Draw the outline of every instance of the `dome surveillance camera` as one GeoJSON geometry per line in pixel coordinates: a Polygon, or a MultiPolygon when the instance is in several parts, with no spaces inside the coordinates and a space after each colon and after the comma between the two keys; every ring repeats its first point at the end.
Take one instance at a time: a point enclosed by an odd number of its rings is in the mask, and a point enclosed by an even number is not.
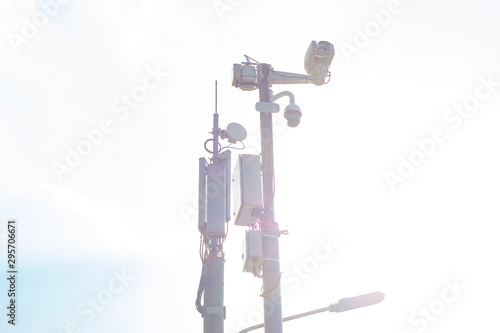
{"type": "Polygon", "coordinates": [[[287,123],[289,127],[296,127],[299,125],[302,114],[300,107],[297,105],[292,103],[288,105],[285,109],[284,113],[284,117],[287,119],[287,123]]]}

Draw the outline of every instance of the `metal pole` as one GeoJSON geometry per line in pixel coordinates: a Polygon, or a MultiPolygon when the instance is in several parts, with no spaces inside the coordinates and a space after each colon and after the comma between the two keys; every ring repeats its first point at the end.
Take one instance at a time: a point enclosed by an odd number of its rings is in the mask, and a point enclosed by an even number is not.
{"type": "Polygon", "coordinates": [[[218,151],[219,147],[218,146],[219,126],[219,116],[217,112],[217,80],[215,83],[215,112],[213,116],[213,155],[212,162],[217,164],[218,160],[218,151]]]}
{"type": "Polygon", "coordinates": [[[210,254],[205,261],[204,265],[206,272],[204,295],[203,317],[204,321],[204,333],[224,333],[224,316],[223,296],[224,292],[223,288],[224,272],[224,262],[223,258],[217,256],[220,245],[220,238],[215,237],[210,239],[210,254]]]}
{"type": "MultiPolygon", "coordinates": [[[[223,303],[224,299],[224,255],[222,245],[224,237],[208,234],[208,231],[201,229],[202,235],[207,243],[208,253],[206,257],[203,261],[203,268],[201,285],[204,303],[201,310],[203,318],[203,333],[224,333],[225,308],[223,303]]],[[[217,112],[217,82],[215,83],[216,97],[215,112],[213,116],[213,147],[211,164],[219,164],[221,157],[218,152],[219,148],[219,116],[217,112]]],[[[216,205],[215,209],[220,209],[219,202],[210,202],[209,193],[206,193],[207,181],[203,180],[200,184],[200,192],[208,196],[200,201],[200,206],[205,205],[216,205]]],[[[217,193],[222,193],[226,191],[226,183],[210,184],[217,187],[217,193]]],[[[205,220],[205,212],[202,208],[200,212],[202,220],[205,220]]],[[[210,221],[223,224],[227,221],[210,221]]],[[[226,211],[225,207],[221,206],[225,214],[226,211]]],[[[207,207],[207,209],[215,207],[207,207]]],[[[229,181],[226,178],[225,182],[229,181]]]]}
{"type": "MultiPolygon", "coordinates": [[[[282,333],[282,313],[280,281],[281,275],[279,257],[279,227],[274,218],[274,172],[273,147],[272,113],[260,113],[261,139],[262,161],[263,196],[264,204],[264,213],[261,220],[260,227],[263,237],[262,244],[263,256],[264,260],[263,265],[263,292],[265,333],[282,333]]],[[[270,83],[268,77],[271,70],[270,65],[266,64],[261,64],[261,68],[263,76],[259,83],[259,96],[261,102],[271,102],[270,83]]]]}

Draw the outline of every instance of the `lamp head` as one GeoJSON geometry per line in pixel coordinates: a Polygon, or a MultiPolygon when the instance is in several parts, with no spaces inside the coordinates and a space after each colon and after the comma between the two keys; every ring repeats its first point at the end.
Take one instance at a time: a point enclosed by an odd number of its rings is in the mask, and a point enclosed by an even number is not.
{"type": "Polygon", "coordinates": [[[338,301],[338,303],[330,305],[330,312],[342,312],[363,307],[377,304],[381,302],[385,298],[385,294],[381,292],[375,292],[371,293],[358,296],[348,298],[344,298],[338,301]]]}

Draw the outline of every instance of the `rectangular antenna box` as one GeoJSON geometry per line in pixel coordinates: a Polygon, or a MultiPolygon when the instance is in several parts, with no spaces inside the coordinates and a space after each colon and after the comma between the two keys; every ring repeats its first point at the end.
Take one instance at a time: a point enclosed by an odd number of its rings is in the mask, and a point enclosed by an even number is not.
{"type": "Polygon", "coordinates": [[[262,246],[262,234],[260,230],[246,230],[245,235],[243,246],[243,252],[242,256],[243,262],[243,272],[248,272],[259,273],[262,268],[263,259],[262,246]]]}
{"type": "Polygon", "coordinates": [[[235,225],[242,226],[254,226],[257,222],[252,216],[253,209],[262,210],[262,192],[260,155],[255,155],[243,154],[239,156],[237,164],[233,173],[233,181],[234,205],[235,225]]]}
{"type": "Polygon", "coordinates": [[[226,169],[224,165],[210,164],[207,167],[207,178],[206,183],[207,190],[206,194],[207,210],[206,212],[207,216],[207,237],[225,237],[226,210],[227,199],[226,194],[226,169]]]}
{"type": "Polygon", "coordinates": [[[208,164],[205,158],[199,158],[199,186],[198,209],[198,228],[201,233],[205,234],[209,237],[225,237],[226,231],[226,224],[231,218],[230,210],[231,182],[231,154],[229,150],[219,154],[218,160],[218,164],[208,164]]]}

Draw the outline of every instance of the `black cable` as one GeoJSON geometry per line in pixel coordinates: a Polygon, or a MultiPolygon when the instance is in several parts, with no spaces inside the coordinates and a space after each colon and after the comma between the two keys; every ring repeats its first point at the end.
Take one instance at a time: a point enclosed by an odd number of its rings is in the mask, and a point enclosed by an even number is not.
{"type": "Polygon", "coordinates": [[[226,148],[230,149],[241,150],[245,149],[245,146],[243,142],[241,141],[237,141],[239,142],[244,146],[242,147],[233,147],[233,143],[230,144],[223,147],[219,149],[219,153],[221,153],[223,149],[227,149],[226,148]]]}
{"type": "Polygon", "coordinates": [[[323,84],[328,84],[330,82],[331,76],[331,72],[329,71],[327,75],[328,79],[328,81],[323,84]]]}
{"type": "Polygon", "coordinates": [[[200,234],[200,241],[199,252],[200,258],[203,264],[203,235],[200,234]]]}
{"type": "Polygon", "coordinates": [[[222,241],[222,245],[227,237],[229,229],[229,224],[230,223],[226,222],[226,230],[224,239],[222,241]]]}
{"type": "Polygon", "coordinates": [[[203,262],[202,269],[200,280],[195,303],[196,308],[199,313],[203,315],[201,300],[203,292],[204,283],[205,267],[205,263],[204,264],[203,262]]]}
{"type": "Polygon", "coordinates": [[[253,275],[258,278],[263,278],[262,275],[261,275],[258,273],[257,273],[255,265],[252,271],[253,275]]]}
{"type": "MultiPolygon", "coordinates": [[[[212,139],[207,139],[204,144],[204,146],[205,150],[211,154],[213,154],[213,151],[209,150],[206,145],[209,142],[214,140],[212,139]]],[[[219,143],[218,142],[219,148],[219,152],[220,150],[221,144],[219,143]]]]}
{"type": "Polygon", "coordinates": [[[270,290],[265,293],[263,292],[264,284],[261,288],[261,294],[258,296],[263,297],[265,296],[263,295],[267,295],[269,294],[279,286],[281,278],[282,273],[281,271],[277,282],[275,286],[270,290]]]}
{"type": "Polygon", "coordinates": [[[252,58],[246,55],[243,56],[247,59],[247,62],[251,62],[248,60],[251,60],[258,64],[259,64],[261,63],[252,58]]]}

